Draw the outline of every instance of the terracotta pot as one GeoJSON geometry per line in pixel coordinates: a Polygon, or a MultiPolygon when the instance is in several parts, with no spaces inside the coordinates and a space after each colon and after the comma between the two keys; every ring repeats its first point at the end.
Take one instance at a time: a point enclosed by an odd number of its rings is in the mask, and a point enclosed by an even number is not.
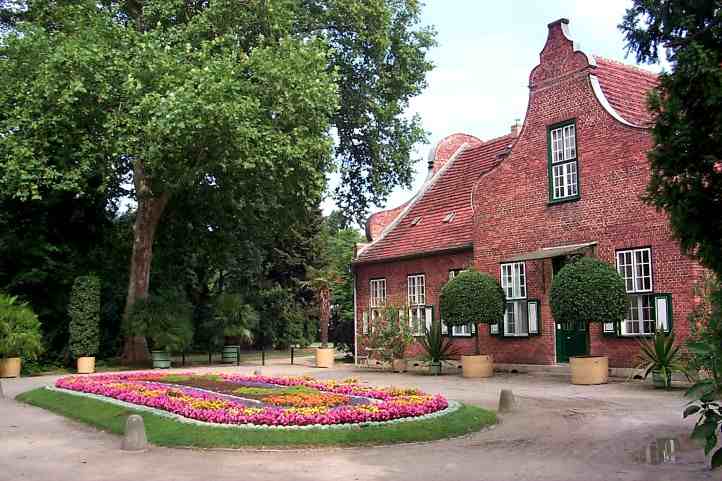
{"type": "Polygon", "coordinates": [[[335,348],[316,348],[316,367],[323,368],[332,368],[334,364],[335,352],[335,348]]]}
{"type": "Polygon", "coordinates": [[[579,357],[571,357],[569,362],[571,371],[571,380],[572,384],[581,385],[594,385],[607,383],[608,379],[608,357],[604,356],[583,356],[579,357]]]}
{"type": "Polygon", "coordinates": [[[392,364],[392,368],[394,372],[405,372],[407,369],[407,361],[404,359],[393,359],[392,364]]]}
{"type": "Polygon", "coordinates": [[[461,356],[462,370],[462,376],[466,378],[486,378],[494,376],[494,365],[492,356],[486,355],[474,355],[472,356],[461,356]]]}
{"type": "Polygon", "coordinates": [[[18,356],[13,358],[4,358],[0,359],[0,377],[5,378],[16,378],[20,376],[21,366],[21,360],[18,356]]]}
{"type": "Polygon", "coordinates": [[[89,374],[95,372],[95,357],[81,357],[77,359],[77,374],[89,374]]]}

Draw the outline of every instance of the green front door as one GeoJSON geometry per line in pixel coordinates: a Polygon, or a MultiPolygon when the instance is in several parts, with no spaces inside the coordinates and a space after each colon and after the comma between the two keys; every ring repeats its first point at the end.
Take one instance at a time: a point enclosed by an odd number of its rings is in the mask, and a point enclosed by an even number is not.
{"type": "Polygon", "coordinates": [[[568,362],[570,357],[588,354],[588,333],[585,327],[585,323],[572,323],[572,325],[565,325],[561,323],[556,323],[556,354],[558,363],[564,363],[568,362]]]}
{"type": "MultiPolygon", "coordinates": [[[[570,357],[584,355],[588,354],[588,335],[586,323],[582,322],[566,324],[556,322],[556,357],[558,363],[567,363],[570,357]]],[[[552,258],[553,273],[556,274],[570,259],[564,256],[552,258]]]]}

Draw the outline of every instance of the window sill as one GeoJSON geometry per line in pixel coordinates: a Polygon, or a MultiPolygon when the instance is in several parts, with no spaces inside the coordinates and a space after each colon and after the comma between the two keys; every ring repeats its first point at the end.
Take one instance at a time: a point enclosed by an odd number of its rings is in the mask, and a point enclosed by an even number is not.
{"type": "Polygon", "coordinates": [[[547,206],[551,206],[561,204],[577,201],[581,199],[581,195],[576,195],[576,196],[561,198],[562,199],[550,200],[548,201],[547,206]]]}

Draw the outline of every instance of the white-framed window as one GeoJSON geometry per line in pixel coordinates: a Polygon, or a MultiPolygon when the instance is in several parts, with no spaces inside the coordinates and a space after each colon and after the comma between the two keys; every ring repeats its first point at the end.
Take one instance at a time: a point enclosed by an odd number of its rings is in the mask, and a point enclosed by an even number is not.
{"type": "Polygon", "coordinates": [[[414,274],[407,276],[407,301],[409,308],[409,321],[411,329],[413,335],[418,336],[423,335],[423,330],[426,323],[426,307],[425,274],[414,274]]]}
{"type": "Polygon", "coordinates": [[[370,297],[369,304],[371,308],[378,307],[384,307],[386,303],[386,281],[385,277],[380,279],[374,279],[370,280],[370,297]]]}
{"type": "Polygon", "coordinates": [[[527,295],[525,266],[524,262],[516,262],[501,264],[501,286],[504,291],[507,300],[506,309],[504,317],[504,336],[529,336],[528,312],[526,299],[527,295]]]}
{"type": "Polygon", "coordinates": [[[552,201],[575,197],[579,195],[579,182],[575,124],[572,123],[562,126],[550,129],[549,133],[550,151],[550,161],[551,191],[550,196],[552,201]]]}
{"type": "Polygon", "coordinates": [[[616,259],[618,271],[624,280],[629,300],[629,305],[625,319],[621,326],[621,334],[633,336],[640,335],[650,335],[654,334],[657,322],[655,307],[655,297],[653,293],[651,248],[639,248],[617,251],[616,259]]]}

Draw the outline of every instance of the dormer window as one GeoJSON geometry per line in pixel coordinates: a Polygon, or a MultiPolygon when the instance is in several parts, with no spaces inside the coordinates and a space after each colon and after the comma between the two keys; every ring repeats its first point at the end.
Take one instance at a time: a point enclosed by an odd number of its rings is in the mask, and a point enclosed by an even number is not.
{"type": "Polygon", "coordinates": [[[415,226],[419,224],[421,220],[421,216],[418,216],[414,218],[411,223],[411,226],[415,226]]]}
{"type": "Polygon", "coordinates": [[[577,152],[575,120],[559,123],[548,128],[548,141],[549,199],[552,203],[579,199],[579,170],[577,152]]]}
{"type": "Polygon", "coordinates": [[[453,211],[449,213],[443,218],[442,222],[447,223],[448,223],[452,222],[455,216],[455,212],[453,211]]]}

